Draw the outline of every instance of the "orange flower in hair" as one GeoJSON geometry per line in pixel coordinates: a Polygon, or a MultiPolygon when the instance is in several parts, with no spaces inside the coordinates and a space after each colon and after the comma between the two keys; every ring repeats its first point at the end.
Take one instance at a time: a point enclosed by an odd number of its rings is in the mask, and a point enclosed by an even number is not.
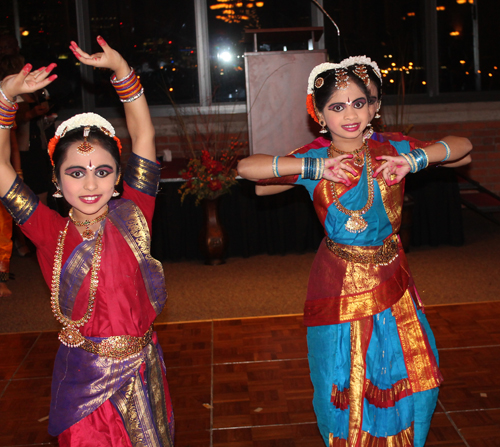
{"type": "Polygon", "coordinates": [[[308,94],[307,97],[306,102],[307,110],[309,114],[314,120],[315,122],[319,124],[319,121],[317,117],[315,104],[314,101],[313,94],[308,94]]]}
{"type": "Polygon", "coordinates": [[[48,145],[48,152],[52,166],[54,166],[53,157],[54,152],[57,145],[60,139],[60,138],[57,134],[56,136],[52,137],[49,142],[48,145]]]}

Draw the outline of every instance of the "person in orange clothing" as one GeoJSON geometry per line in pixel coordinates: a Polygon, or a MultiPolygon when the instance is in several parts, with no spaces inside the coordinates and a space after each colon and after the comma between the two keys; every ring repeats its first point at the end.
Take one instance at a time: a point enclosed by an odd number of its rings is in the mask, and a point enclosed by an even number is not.
{"type": "MultiPolygon", "coordinates": [[[[13,246],[12,236],[13,224],[13,219],[9,213],[1,203],[0,205],[0,297],[6,297],[12,294],[11,290],[8,288],[7,283],[9,279],[10,269],[10,262],[13,246]]],[[[13,128],[10,133],[12,150],[11,155],[11,162],[17,174],[22,176],[20,157],[17,142],[15,129],[13,128]]],[[[11,73],[12,64],[15,64],[17,60],[20,56],[13,56],[7,55],[2,57],[0,64],[0,80],[11,73]]]]}

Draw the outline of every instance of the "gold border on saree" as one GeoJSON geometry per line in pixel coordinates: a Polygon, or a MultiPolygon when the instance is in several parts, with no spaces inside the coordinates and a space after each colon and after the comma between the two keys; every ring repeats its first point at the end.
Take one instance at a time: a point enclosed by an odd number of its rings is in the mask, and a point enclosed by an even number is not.
{"type": "Polygon", "coordinates": [[[397,235],[393,235],[386,239],[385,238],[383,245],[378,248],[374,251],[373,247],[351,246],[339,244],[328,238],[326,238],[326,245],[330,251],[340,258],[349,262],[363,264],[387,265],[393,262],[398,256],[398,240],[397,235]]]}

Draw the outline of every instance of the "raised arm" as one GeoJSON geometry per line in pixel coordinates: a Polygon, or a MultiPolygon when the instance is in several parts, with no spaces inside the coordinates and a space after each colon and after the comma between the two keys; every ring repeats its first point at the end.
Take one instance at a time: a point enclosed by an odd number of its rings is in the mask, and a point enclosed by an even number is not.
{"type": "MultiPolygon", "coordinates": [[[[154,161],[156,160],[155,139],[155,133],[146,99],[144,93],[141,96],[129,102],[124,102],[124,107],[126,118],[127,128],[131,138],[133,152],[142,157],[154,161]]],[[[90,55],[82,50],[75,42],[71,42],[70,48],[81,63],[92,66],[102,68],[108,68],[114,72],[115,79],[119,81],[127,77],[131,72],[131,68],[122,56],[115,50],[110,47],[101,36],[97,36],[97,41],[104,52],[90,55]]]]}
{"type": "Polygon", "coordinates": [[[0,120],[0,196],[4,196],[8,192],[16,177],[16,171],[11,163],[11,130],[16,112],[18,107],[15,101],[16,96],[25,93],[31,93],[43,88],[52,82],[58,76],[49,74],[57,64],[52,64],[47,67],[43,67],[33,72],[31,64],[27,64],[19,74],[7,76],[1,83],[0,108],[1,113],[0,120]]]}

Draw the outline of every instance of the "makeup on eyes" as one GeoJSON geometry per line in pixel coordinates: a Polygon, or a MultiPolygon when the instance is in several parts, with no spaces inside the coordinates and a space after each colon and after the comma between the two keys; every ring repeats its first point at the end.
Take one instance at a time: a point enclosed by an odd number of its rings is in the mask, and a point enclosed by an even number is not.
{"type": "Polygon", "coordinates": [[[363,96],[352,101],[348,100],[347,102],[342,102],[334,103],[328,106],[329,111],[330,110],[335,111],[336,108],[340,107],[344,108],[346,106],[351,106],[356,107],[358,104],[365,105],[367,101],[363,96]]]}
{"type": "Polygon", "coordinates": [[[65,172],[66,175],[72,175],[76,172],[78,172],[85,173],[88,169],[90,172],[97,171],[104,171],[108,174],[114,173],[114,169],[109,165],[92,166],[89,162],[89,166],[85,167],[81,166],[73,166],[66,168],[64,172],[65,172]]]}

